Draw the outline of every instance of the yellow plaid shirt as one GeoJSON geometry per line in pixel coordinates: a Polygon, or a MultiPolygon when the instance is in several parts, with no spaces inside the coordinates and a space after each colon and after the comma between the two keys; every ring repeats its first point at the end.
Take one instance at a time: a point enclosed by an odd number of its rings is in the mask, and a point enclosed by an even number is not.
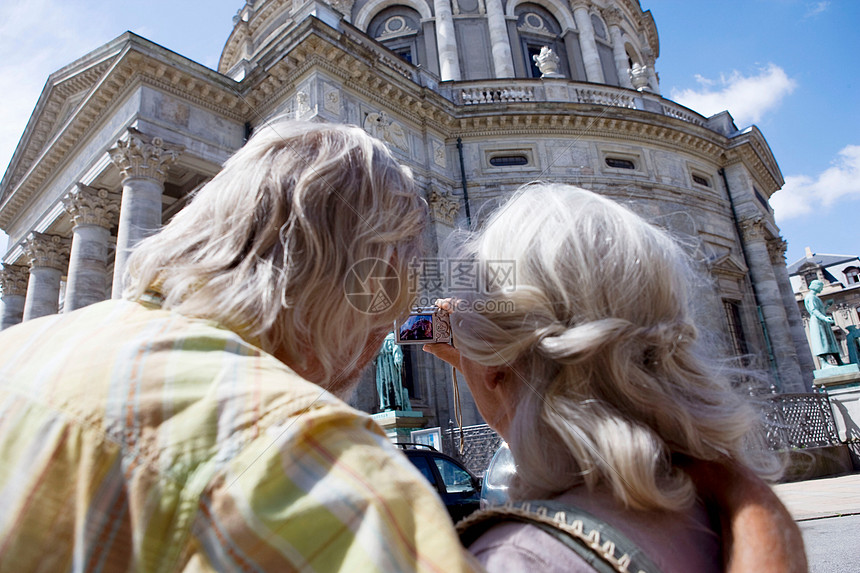
{"type": "Polygon", "coordinates": [[[188,318],[148,302],[106,301],[72,313],[36,319],[0,332],[0,571],[141,571],[434,571],[448,573],[477,567],[459,544],[443,506],[415,468],[391,444],[369,416],[351,408],[230,331],[210,321],[188,318]]]}

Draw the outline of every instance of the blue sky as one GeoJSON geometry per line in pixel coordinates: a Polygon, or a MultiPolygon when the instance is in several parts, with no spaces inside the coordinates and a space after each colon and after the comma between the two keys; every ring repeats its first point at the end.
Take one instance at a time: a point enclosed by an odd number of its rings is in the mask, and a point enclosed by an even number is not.
{"type": "MultiPolygon", "coordinates": [[[[761,128],[772,148],[787,183],[771,200],[788,247],[788,263],[802,257],[806,246],[819,253],[860,254],[860,115],[857,111],[860,67],[855,63],[860,52],[860,3],[856,0],[809,1],[805,0],[640,0],[643,9],[652,11],[660,37],[661,50],[657,65],[663,95],[708,116],[728,108],[740,129],[754,123],[761,128]]],[[[245,3],[241,0],[186,0],[181,2],[126,0],[28,0],[24,2],[0,1],[0,134],[0,172],[5,169],[49,74],[128,29],[204,65],[215,67],[232,25],[232,17],[245,3]]],[[[6,250],[0,236],[0,253],[6,250]]]]}

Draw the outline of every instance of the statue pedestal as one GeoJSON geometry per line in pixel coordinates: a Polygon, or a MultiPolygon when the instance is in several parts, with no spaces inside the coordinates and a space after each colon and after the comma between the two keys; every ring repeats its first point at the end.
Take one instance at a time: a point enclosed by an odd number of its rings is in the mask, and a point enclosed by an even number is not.
{"type": "MultiPolygon", "coordinates": [[[[813,371],[813,376],[815,380],[821,379],[823,384],[825,379],[829,379],[838,378],[839,381],[852,379],[856,378],[860,381],[860,367],[856,364],[847,364],[839,366],[827,366],[813,371]]],[[[816,386],[821,383],[816,382],[816,386]]]]}
{"type": "Polygon", "coordinates": [[[395,443],[407,443],[411,442],[411,431],[416,429],[423,428],[427,421],[427,419],[421,411],[409,411],[393,410],[370,415],[383,429],[388,437],[395,443]]]}
{"type": "Polygon", "coordinates": [[[855,363],[841,366],[826,368],[814,371],[815,385],[826,390],[830,400],[831,407],[840,441],[848,444],[851,454],[855,469],[860,469],[860,370],[855,363]]]}

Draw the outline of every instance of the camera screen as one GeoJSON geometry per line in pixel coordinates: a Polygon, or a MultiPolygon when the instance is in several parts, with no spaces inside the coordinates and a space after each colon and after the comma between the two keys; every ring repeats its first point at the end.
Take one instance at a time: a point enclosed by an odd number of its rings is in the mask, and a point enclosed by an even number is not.
{"type": "Polygon", "coordinates": [[[402,341],[425,341],[434,342],[433,325],[433,314],[420,314],[418,315],[410,315],[408,319],[399,327],[399,339],[402,341]]]}

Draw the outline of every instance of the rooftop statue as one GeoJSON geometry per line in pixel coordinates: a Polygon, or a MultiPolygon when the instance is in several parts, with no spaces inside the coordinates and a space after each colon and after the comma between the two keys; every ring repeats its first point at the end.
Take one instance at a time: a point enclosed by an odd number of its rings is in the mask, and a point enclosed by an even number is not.
{"type": "Polygon", "coordinates": [[[543,46],[539,54],[531,56],[541,72],[541,77],[563,77],[559,72],[559,57],[547,46],[543,46]]]}

